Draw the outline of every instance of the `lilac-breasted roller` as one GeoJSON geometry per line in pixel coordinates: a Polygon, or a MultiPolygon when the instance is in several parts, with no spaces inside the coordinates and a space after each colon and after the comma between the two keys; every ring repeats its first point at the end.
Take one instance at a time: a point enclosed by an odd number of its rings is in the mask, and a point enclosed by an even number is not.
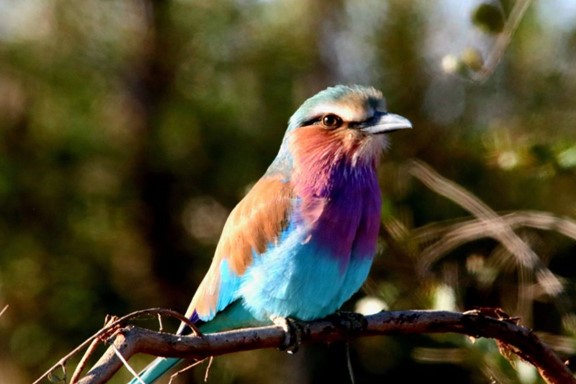
{"type": "MultiPolygon", "coordinates": [[[[264,175],[234,209],[225,223],[211,266],[192,299],[186,315],[194,321],[201,322],[200,328],[204,333],[269,323],[276,318],[292,318],[306,321],[325,317],[333,313],[360,288],[367,276],[375,254],[380,221],[381,197],[376,170],[380,155],[387,144],[386,133],[412,127],[408,119],[386,112],[383,95],[372,87],[339,85],[322,91],[305,101],[290,119],[278,154],[264,175]]],[[[178,358],[158,358],[140,375],[143,382],[150,384],[178,362],[178,358]]]]}

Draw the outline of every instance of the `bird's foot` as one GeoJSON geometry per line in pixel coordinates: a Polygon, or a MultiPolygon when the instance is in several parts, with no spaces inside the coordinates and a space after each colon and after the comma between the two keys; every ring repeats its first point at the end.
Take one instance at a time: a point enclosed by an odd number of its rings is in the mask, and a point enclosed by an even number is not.
{"type": "Polygon", "coordinates": [[[305,333],[305,325],[301,322],[292,318],[276,317],[271,320],[275,323],[274,324],[280,327],[284,330],[285,334],[285,338],[282,345],[280,346],[280,350],[286,351],[287,353],[292,354],[297,352],[302,342],[304,331],[305,333]]]}
{"type": "Polygon", "coordinates": [[[365,317],[361,314],[353,312],[338,311],[333,314],[328,316],[326,319],[330,321],[335,326],[344,329],[348,332],[352,334],[359,333],[367,329],[367,321],[365,317]]]}

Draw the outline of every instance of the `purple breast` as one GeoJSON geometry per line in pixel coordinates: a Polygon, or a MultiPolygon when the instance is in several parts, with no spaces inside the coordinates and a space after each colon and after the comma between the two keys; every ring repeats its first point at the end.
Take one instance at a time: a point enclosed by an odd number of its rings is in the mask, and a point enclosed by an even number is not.
{"type": "Polygon", "coordinates": [[[298,194],[301,198],[302,217],[305,222],[311,226],[310,240],[329,257],[338,259],[342,269],[346,269],[351,258],[370,258],[374,256],[380,221],[381,196],[373,164],[353,165],[348,161],[343,160],[333,165],[326,173],[318,172],[308,185],[304,184],[298,194]]]}

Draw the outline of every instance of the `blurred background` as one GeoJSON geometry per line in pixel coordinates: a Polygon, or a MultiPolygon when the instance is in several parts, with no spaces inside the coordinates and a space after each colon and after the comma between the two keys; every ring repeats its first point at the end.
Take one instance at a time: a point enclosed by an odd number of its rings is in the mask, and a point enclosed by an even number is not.
{"type": "MultiPolygon", "coordinates": [[[[384,198],[380,251],[365,287],[345,308],[466,310],[483,306],[497,306],[538,332],[563,358],[576,364],[576,200],[576,4],[573,0],[504,1],[418,0],[223,0],[219,1],[183,0],[0,0],[0,309],[9,306],[0,317],[0,383],[29,383],[102,326],[106,314],[122,315],[147,307],[165,307],[183,311],[209,264],[226,215],[274,158],[290,115],[306,98],[333,83],[366,83],[384,91],[390,111],[409,118],[416,129],[395,134],[379,171],[384,198]]],[[[491,340],[473,340],[457,335],[422,335],[365,338],[349,344],[356,383],[440,381],[446,383],[538,383],[537,371],[522,362],[508,363],[491,340]]],[[[273,350],[241,353],[217,358],[209,371],[209,383],[350,383],[344,344],[307,347],[292,356],[273,350]]],[[[204,364],[178,383],[202,383],[206,368],[204,364]]],[[[137,370],[151,359],[140,355],[130,361],[137,370]]],[[[130,376],[125,369],[110,382],[122,383],[130,376]]],[[[68,377],[79,357],[68,365],[68,377]]]]}

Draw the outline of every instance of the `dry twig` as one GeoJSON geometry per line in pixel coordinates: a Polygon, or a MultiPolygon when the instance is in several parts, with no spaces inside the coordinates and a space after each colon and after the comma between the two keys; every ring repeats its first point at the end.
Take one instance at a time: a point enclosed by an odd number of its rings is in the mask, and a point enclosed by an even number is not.
{"type": "MultiPolygon", "coordinates": [[[[303,344],[349,340],[355,338],[369,336],[396,334],[446,333],[457,333],[477,337],[485,337],[497,340],[499,345],[514,353],[535,366],[545,381],[551,384],[575,384],[576,381],[564,363],[530,330],[517,324],[517,319],[501,315],[500,311],[482,309],[463,313],[443,311],[387,311],[366,317],[364,327],[347,327],[333,319],[326,319],[303,324],[304,333],[302,339],[303,344]]],[[[125,326],[115,337],[113,344],[90,371],[77,383],[82,384],[104,384],[122,367],[122,363],[114,353],[115,348],[127,359],[137,353],[144,353],[159,356],[199,359],[242,351],[267,348],[277,348],[283,345],[286,336],[282,327],[272,326],[238,330],[206,335],[200,337],[175,335],[157,332],[132,326],[125,326]]]]}
{"type": "MultiPolygon", "coordinates": [[[[36,384],[53,373],[57,368],[65,367],[68,360],[86,348],[92,349],[91,345],[93,345],[94,341],[105,339],[108,334],[109,337],[112,330],[120,330],[119,327],[131,319],[153,315],[161,315],[175,318],[187,324],[193,331],[197,335],[201,335],[200,331],[197,328],[188,318],[178,312],[172,310],[160,308],[152,308],[134,312],[110,322],[107,322],[105,326],[89,338],[82,343],[68,354],[62,358],[32,384],[36,384]]],[[[75,378],[80,374],[75,372],[73,376],[75,378]]]]}

